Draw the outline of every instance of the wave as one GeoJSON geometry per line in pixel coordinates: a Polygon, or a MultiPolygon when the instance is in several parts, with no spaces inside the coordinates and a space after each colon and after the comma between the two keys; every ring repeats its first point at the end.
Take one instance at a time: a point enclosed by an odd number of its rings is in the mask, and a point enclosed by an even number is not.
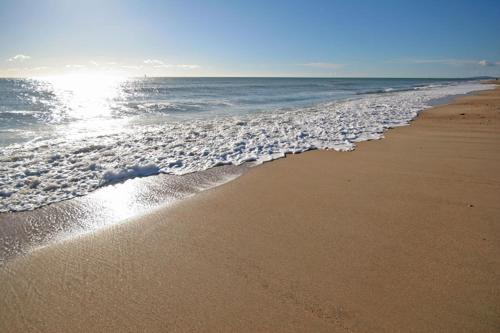
{"type": "Polygon", "coordinates": [[[234,104],[225,100],[208,100],[206,101],[158,101],[136,102],[128,102],[121,105],[118,108],[119,113],[130,113],[134,114],[141,113],[165,113],[182,112],[203,111],[215,108],[221,108],[231,106],[234,104]]]}
{"type": "Polygon", "coordinates": [[[434,88],[443,87],[447,87],[455,85],[457,83],[433,83],[431,84],[415,84],[409,87],[402,87],[398,88],[398,87],[379,88],[371,90],[365,90],[356,92],[356,95],[377,94],[391,93],[418,90],[434,88]]]}
{"type": "MultiPolygon", "coordinates": [[[[403,88],[385,88],[381,89],[367,90],[356,92],[356,95],[379,94],[390,93],[399,92],[410,91],[418,89],[417,87],[407,87],[403,88]]],[[[427,88],[432,88],[429,86],[424,86],[427,88]]]]}
{"type": "Polygon", "coordinates": [[[290,153],[298,153],[313,149],[332,149],[340,151],[353,150],[357,142],[382,138],[385,130],[393,127],[406,125],[422,110],[430,107],[429,102],[438,98],[492,88],[478,83],[467,83],[458,85],[424,88],[378,94],[367,94],[347,101],[322,103],[311,107],[205,119],[195,119],[191,121],[170,121],[160,125],[150,126],[104,136],[86,137],[77,141],[64,138],[31,141],[25,144],[8,146],[0,152],[0,212],[17,211],[33,209],[51,203],[86,194],[98,188],[114,182],[142,176],[164,173],[180,175],[203,170],[220,165],[231,164],[238,165],[250,161],[262,162],[282,157],[290,153]]]}

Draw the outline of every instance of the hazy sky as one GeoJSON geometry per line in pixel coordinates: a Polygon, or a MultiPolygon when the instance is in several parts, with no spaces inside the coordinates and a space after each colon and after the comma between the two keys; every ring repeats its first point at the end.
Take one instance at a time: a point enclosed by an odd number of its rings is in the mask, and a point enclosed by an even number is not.
{"type": "Polygon", "coordinates": [[[448,0],[408,0],[280,1],[266,0],[228,1],[81,0],[0,0],[0,76],[35,76],[64,73],[114,73],[130,75],[201,76],[369,76],[440,77],[490,75],[500,75],[500,0],[448,0]]]}

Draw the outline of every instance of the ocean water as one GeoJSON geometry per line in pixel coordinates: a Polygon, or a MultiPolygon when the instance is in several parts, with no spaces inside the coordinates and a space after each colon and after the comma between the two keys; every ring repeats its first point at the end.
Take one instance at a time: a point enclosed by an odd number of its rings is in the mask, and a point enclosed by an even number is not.
{"type": "Polygon", "coordinates": [[[130,78],[75,76],[62,76],[39,79],[0,79],[0,212],[29,210],[51,203],[83,195],[103,186],[136,177],[163,173],[180,175],[229,164],[239,165],[251,161],[258,163],[312,149],[352,150],[359,141],[381,138],[388,128],[405,125],[435,100],[489,88],[475,81],[440,79],[370,79],[258,78],[130,78]]]}

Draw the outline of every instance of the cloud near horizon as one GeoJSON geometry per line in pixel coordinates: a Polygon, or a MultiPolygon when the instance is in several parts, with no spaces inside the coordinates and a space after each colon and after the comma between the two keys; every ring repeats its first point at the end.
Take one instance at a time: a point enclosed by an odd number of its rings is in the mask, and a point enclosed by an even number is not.
{"type": "Polygon", "coordinates": [[[85,59],[78,59],[82,62],[71,63],[71,62],[54,65],[53,59],[47,59],[43,62],[39,61],[33,61],[33,57],[23,54],[18,54],[8,58],[4,58],[9,65],[4,66],[0,66],[0,75],[11,77],[12,73],[17,73],[17,76],[28,76],[34,73],[43,72],[48,75],[53,75],[77,73],[96,73],[100,72],[112,75],[137,75],[139,71],[143,71],[149,75],[185,75],[189,75],[198,74],[202,66],[197,64],[183,63],[169,63],[161,59],[147,58],[143,60],[137,59],[129,62],[117,61],[110,59],[97,59],[93,58],[85,59]]]}
{"type": "Polygon", "coordinates": [[[141,65],[122,65],[121,67],[122,69],[131,70],[139,70],[143,68],[143,66],[141,65]]]}
{"type": "Polygon", "coordinates": [[[303,66],[315,68],[330,69],[336,69],[344,67],[344,65],[343,64],[324,62],[313,62],[309,63],[301,64],[303,66]]]}
{"type": "Polygon", "coordinates": [[[73,64],[67,64],[65,67],[69,69],[82,69],[87,67],[85,65],[73,64]]]}
{"type": "Polygon", "coordinates": [[[173,64],[168,64],[161,60],[155,59],[147,59],[142,62],[147,65],[151,65],[155,68],[172,68],[189,69],[189,70],[202,68],[201,67],[200,65],[192,64],[179,64],[175,65],[173,64]]]}
{"type": "Polygon", "coordinates": [[[176,65],[176,67],[183,69],[198,69],[202,67],[198,65],[183,64],[179,64],[181,65],[176,65]]]}
{"type": "Polygon", "coordinates": [[[500,62],[494,62],[483,59],[484,60],[465,59],[443,58],[431,58],[429,59],[403,59],[388,61],[389,63],[393,62],[398,63],[403,63],[426,64],[440,64],[453,66],[476,65],[486,67],[499,66],[500,62]]]}
{"type": "Polygon", "coordinates": [[[143,61],[144,64],[157,66],[160,67],[168,67],[171,65],[168,65],[161,60],[155,59],[147,59],[143,61]]]}
{"type": "Polygon", "coordinates": [[[27,55],[19,54],[16,55],[8,59],[7,61],[12,62],[23,62],[27,60],[31,59],[31,57],[27,55]]]}
{"type": "Polygon", "coordinates": [[[499,61],[495,62],[491,62],[486,60],[482,60],[478,62],[479,64],[479,65],[487,67],[498,66],[500,66],[500,62],[499,61]]]}

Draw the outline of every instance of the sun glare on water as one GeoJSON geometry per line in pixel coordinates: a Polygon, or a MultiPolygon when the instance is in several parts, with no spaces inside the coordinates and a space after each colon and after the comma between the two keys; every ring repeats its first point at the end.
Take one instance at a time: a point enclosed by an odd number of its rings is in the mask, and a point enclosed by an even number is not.
{"type": "Polygon", "coordinates": [[[52,85],[54,93],[59,101],[68,109],[70,117],[80,119],[87,119],[97,117],[101,117],[109,115],[114,99],[119,96],[120,92],[119,86],[125,80],[123,77],[95,74],[71,74],[41,78],[52,85]]]}
{"type": "Polygon", "coordinates": [[[89,135],[116,131],[122,125],[119,119],[114,119],[114,112],[119,106],[117,103],[123,93],[122,84],[126,79],[125,77],[96,73],[79,73],[37,78],[36,79],[46,83],[54,97],[54,104],[52,112],[55,114],[54,119],[66,119],[67,125],[64,129],[64,136],[77,138],[89,135]]]}

